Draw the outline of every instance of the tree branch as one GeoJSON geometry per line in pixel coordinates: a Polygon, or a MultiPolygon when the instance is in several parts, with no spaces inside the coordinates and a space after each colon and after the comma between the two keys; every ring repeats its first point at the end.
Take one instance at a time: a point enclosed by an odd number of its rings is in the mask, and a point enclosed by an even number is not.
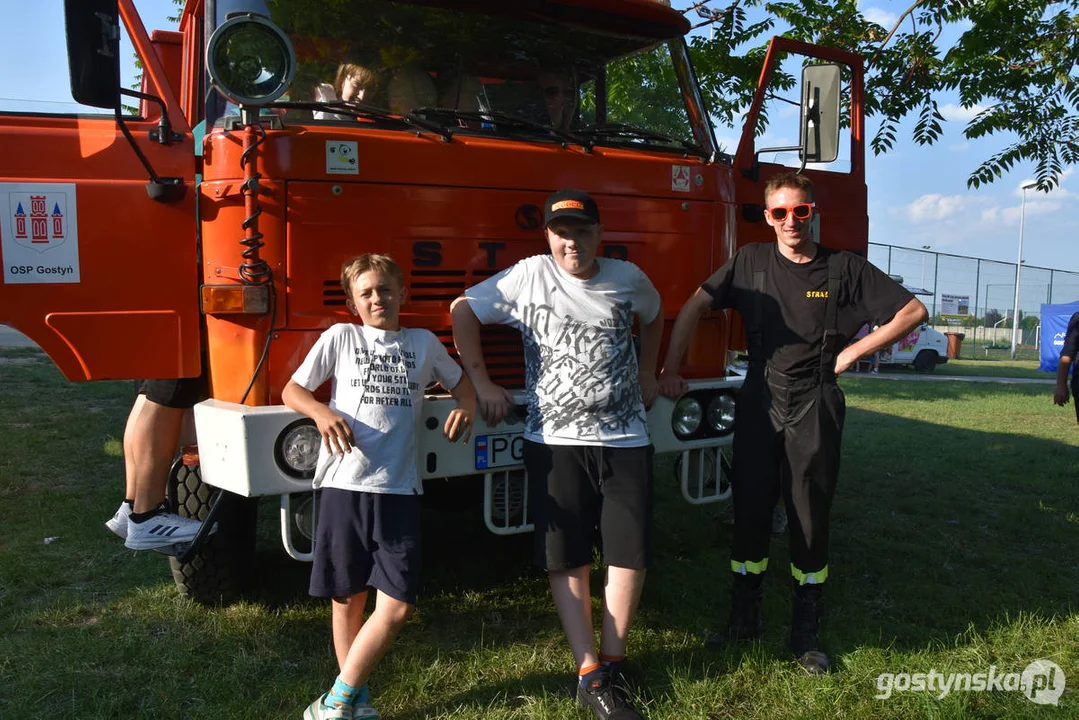
{"type": "Polygon", "coordinates": [[[927,0],[916,0],[916,2],[900,15],[892,29],[887,34],[874,54],[866,63],[866,67],[871,66],[877,57],[898,30],[901,25],[907,16],[911,16],[914,11],[920,6],[929,1],[927,0]]]}

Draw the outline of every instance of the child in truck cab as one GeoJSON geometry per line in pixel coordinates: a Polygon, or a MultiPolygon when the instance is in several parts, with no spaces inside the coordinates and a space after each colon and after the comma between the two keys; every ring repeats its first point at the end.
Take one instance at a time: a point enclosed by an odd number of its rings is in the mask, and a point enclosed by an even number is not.
{"type": "Polygon", "coordinates": [[[346,720],[379,717],[369,700],[367,679],[415,608],[419,576],[420,500],[422,489],[416,461],[416,433],[426,386],[435,379],[459,402],[447,419],[442,432],[452,440],[468,440],[475,406],[474,387],[430,330],[401,328],[398,314],[406,293],[402,269],[386,255],[364,254],[344,264],[341,279],[348,307],[364,324],[339,323],[324,331],[281,393],[284,404],[314,420],[323,439],[313,482],[321,491],[309,594],[332,599],[332,635],[340,673],[329,691],[312,702],[302,716],[314,720],[346,720]],[[318,401],[312,393],[328,380],[332,381],[329,407],[318,401]],[[374,611],[363,621],[369,587],[377,592],[374,611]]]}
{"type": "Polygon", "coordinates": [[[481,350],[480,324],[507,324],[520,330],[524,340],[528,402],[523,454],[534,517],[535,563],[547,570],[552,596],[579,673],[573,690],[578,703],[601,720],[639,720],[622,675],[628,635],[651,560],[653,453],[644,412],[658,394],[655,370],[664,321],[660,296],[643,271],[628,261],[596,257],[602,231],[597,203],[586,192],[565,188],[546,199],[544,232],[551,253],[527,258],[469,289],[450,306],[455,339],[461,360],[476,386],[481,411],[488,424],[495,427],[512,405],[512,394],[490,380],[481,350]],[[597,652],[590,595],[590,569],[594,540],[601,539],[606,571],[601,639],[597,652]],[[632,330],[635,316],[640,326],[640,360],[635,351],[632,330]]]}
{"type": "Polygon", "coordinates": [[[577,88],[571,72],[567,70],[561,71],[548,71],[540,72],[537,79],[543,94],[551,127],[557,130],[567,130],[571,128],[576,118],[577,110],[577,88]]]}

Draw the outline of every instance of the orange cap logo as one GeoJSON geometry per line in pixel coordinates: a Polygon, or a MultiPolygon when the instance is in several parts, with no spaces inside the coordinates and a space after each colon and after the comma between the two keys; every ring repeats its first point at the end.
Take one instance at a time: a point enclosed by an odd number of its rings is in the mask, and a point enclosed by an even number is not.
{"type": "Polygon", "coordinates": [[[553,204],[551,208],[551,212],[554,212],[565,209],[569,209],[584,210],[584,203],[577,200],[563,200],[553,204]]]}

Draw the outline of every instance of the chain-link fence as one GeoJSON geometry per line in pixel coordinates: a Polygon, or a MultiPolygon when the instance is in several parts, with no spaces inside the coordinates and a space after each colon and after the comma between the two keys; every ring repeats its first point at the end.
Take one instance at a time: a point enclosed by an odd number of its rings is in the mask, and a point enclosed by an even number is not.
{"type": "MultiPolygon", "coordinates": [[[[1016,303],[1016,264],[932,251],[928,248],[917,249],[870,242],[868,257],[873,264],[890,275],[899,277],[904,285],[916,292],[929,311],[932,325],[941,331],[964,334],[959,357],[967,358],[1009,357],[1013,330],[1013,316],[1016,303]]],[[[1065,303],[1079,300],[1079,273],[1024,265],[1019,280],[1019,311],[1018,358],[1037,359],[1042,303],[1065,303]]]]}

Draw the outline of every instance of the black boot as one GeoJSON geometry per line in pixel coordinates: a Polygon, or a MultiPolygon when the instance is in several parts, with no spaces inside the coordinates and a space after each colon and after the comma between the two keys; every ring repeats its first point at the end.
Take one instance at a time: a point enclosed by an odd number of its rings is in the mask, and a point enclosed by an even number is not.
{"type": "Polygon", "coordinates": [[[763,574],[735,574],[732,589],[731,610],[729,623],[725,631],[711,634],[706,640],[706,644],[713,649],[721,649],[730,645],[758,641],[763,637],[762,605],[763,593],[763,574]]]}
{"type": "Polygon", "coordinates": [[[830,666],[828,656],[822,651],[819,636],[819,627],[824,611],[823,596],[823,586],[818,584],[799,585],[795,580],[793,596],[793,615],[790,639],[790,645],[800,666],[812,675],[822,675],[828,673],[830,666]]]}

